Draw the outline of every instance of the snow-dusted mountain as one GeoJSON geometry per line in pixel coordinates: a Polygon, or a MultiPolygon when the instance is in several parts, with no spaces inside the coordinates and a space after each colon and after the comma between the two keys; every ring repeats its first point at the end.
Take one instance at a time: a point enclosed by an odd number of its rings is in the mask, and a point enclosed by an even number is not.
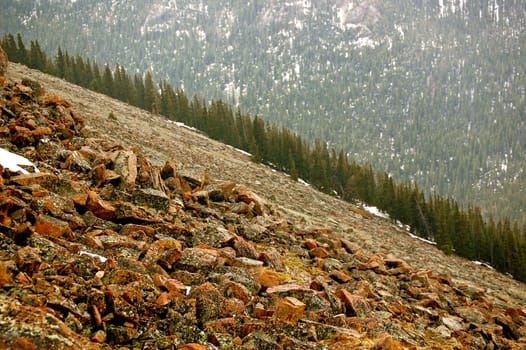
{"type": "Polygon", "coordinates": [[[26,39],[36,39],[53,54],[59,45],[71,53],[94,58],[100,63],[121,64],[132,73],[151,70],[157,79],[167,79],[174,87],[183,87],[190,96],[195,93],[207,99],[221,98],[251,113],[286,126],[310,138],[318,137],[346,150],[357,159],[370,162],[379,170],[385,170],[399,178],[414,179],[424,188],[455,197],[462,202],[474,202],[490,210],[524,220],[526,204],[525,186],[526,182],[526,58],[526,2],[518,0],[327,0],[322,1],[156,0],[104,0],[95,2],[83,0],[0,0],[2,9],[0,32],[21,32],[26,39]]]}

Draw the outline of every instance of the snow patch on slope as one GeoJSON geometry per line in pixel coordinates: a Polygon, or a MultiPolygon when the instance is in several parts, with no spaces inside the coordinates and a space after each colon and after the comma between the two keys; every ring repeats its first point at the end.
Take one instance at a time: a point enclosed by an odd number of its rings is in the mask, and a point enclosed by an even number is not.
{"type": "Polygon", "coordinates": [[[364,205],[363,208],[365,210],[371,214],[382,218],[388,219],[390,218],[389,215],[383,212],[376,207],[372,206],[368,206],[364,205]]]}
{"type": "Polygon", "coordinates": [[[30,172],[20,166],[24,166],[32,168],[34,172],[38,173],[39,171],[37,167],[30,161],[26,158],[16,154],[10,152],[4,149],[0,148],[0,165],[5,168],[6,168],[14,172],[20,172],[24,174],[28,174],[30,172]]]}

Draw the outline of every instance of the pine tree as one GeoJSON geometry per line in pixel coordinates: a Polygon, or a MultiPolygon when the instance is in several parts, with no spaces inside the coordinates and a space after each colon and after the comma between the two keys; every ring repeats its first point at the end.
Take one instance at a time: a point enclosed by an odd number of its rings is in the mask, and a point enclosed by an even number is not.
{"type": "Polygon", "coordinates": [[[155,85],[151,71],[148,71],[145,76],[144,83],[145,88],[144,91],[144,101],[145,109],[154,113],[160,113],[160,96],[155,85]]]}
{"type": "Polygon", "coordinates": [[[293,181],[298,181],[299,176],[298,173],[293,155],[291,151],[289,151],[289,157],[288,155],[289,161],[289,166],[288,164],[289,174],[290,176],[293,181]]]}
{"type": "Polygon", "coordinates": [[[95,60],[92,64],[92,70],[91,68],[92,74],[92,79],[88,86],[91,89],[95,91],[100,92],[101,91],[102,79],[101,75],[100,70],[95,60]]]}
{"type": "Polygon", "coordinates": [[[12,34],[8,34],[4,36],[4,37],[1,45],[8,56],[8,57],[10,61],[19,63],[20,61],[18,48],[13,35],[12,34]]]}
{"type": "Polygon", "coordinates": [[[102,78],[101,92],[109,96],[113,97],[114,95],[114,82],[112,73],[108,65],[106,63],[104,70],[102,78]]]}
{"type": "Polygon", "coordinates": [[[254,136],[251,139],[250,145],[249,148],[249,152],[251,155],[251,159],[256,163],[261,163],[263,160],[260,149],[256,140],[254,136]]]}
{"type": "Polygon", "coordinates": [[[197,95],[194,96],[190,105],[190,112],[189,125],[198,129],[206,132],[207,126],[207,118],[208,114],[207,109],[205,104],[201,102],[201,101],[197,95]]]}
{"type": "Polygon", "coordinates": [[[129,103],[135,99],[135,91],[134,86],[131,80],[124,67],[120,65],[116,65],[113,75],[114,77],[114,91],[115,97],[124,102],[129,103]]]}
{"type": "Polygon", "coordinates": [[[189,102],[187,97],[183,90],[179,88],[176,92],[175,103],[175,110],[174,112],[176,120],[178,120],[182,122],[187,123],[189,119],[191,113],[190,112],[189,102]]]}
{"type": "Polygon", "coordinates": [[[176,119],[176,96],[174,91],[170,84],[166,80],[162,80],[160,85],[161,89],[160,102],[160,113],[166,117],[170,119],[176,119]]]}
{"type": "MultiPolygon", "coordinates": [[[[267,159],[267,138],[264,120],[257,116],[256,115],[252,121],[252,133],[254,140],[253,140],[257,145],[258,155],[261,159],[260,161],[267,159]]],[[[251,142],[252,144],[252,139],[251,142]]]]}
{"type": "Polygon", "coordinates": [[[85,65],[83,60],[81,56],[80,55],[76,55],[74,59],[72,61],[72,73],[71,82],[81,86],[85,86],[84,84],[86,76],[85,69],[85,65]]]}
{"type": "Polygon", "coordinates": [[[66,61],[64,55],[60,46],[59,45],[57,52],[57,54],[55,58],[55,64],[57,72],[57,76],[61,78],[64,78],[66,73],[66,61]]]}
{"type": "Polygon", "coordinates": [[[46,58],[44,53],[41,49],[39,44],[38,41],[31,41],[30,44],[30,49],[29,54],[28,65],[33,68],[36,69],[43,71],[46,71],[46,58]]]}
{"type": "Polygon", "coordinates": [[[29,58],[27,50],[22,39],[21,33],[17,33],[17,54],[15,55],[16,61],[14,62],[18,62],[25,65],[29,65],[29,58]]]}
{"type": "Polygon", "coordinates": [[[333,179],[334,187],[338,194],[345,200],[347,196],[346,191],[347,185],[347,181],[349,177],[349,172],[350,168],[349,164],[348,159],[342,148],[338,154],[334,171],[333,170],[334,177],[333,179]]]}
{"type": "Polygon", "coordinates": [[[447,200],[439,199],[437,197],[437,202],[438,208],[436,208],[435,217],[435,229],[434,236],[437,248],[441,250],[448,255],[452,254],[453,250],[453,246],[450,235],[448,224],[449,203],[447,200]]]}
{"type": "Polygon", "coordinates": [[[132,104],[140,108],[144,109],[146,108],[145,101],[145,88],[143,78],[139,74],[135,74],[134,77],[133,82],[135,94],[135,98],[132,102],[132,104]]]}
{"type": "Polygon", "coordinates": [[[309,180],[316,186],[320,189],[325,192],[330,192],[331,188],[329,162],[329,158],[327,149],[325,145],[323,145],[319,139],[315,139],[315,144],[310,157],[311,161],[310,176],[309,180]]]}

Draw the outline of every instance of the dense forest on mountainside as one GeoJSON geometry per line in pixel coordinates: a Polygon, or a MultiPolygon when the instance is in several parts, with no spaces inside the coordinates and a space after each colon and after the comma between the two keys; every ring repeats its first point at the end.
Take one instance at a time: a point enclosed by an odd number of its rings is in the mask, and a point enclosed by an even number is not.
{"type": "Polygon", "coordinates": [[[154,81],[164,80],[191,96],[196,93],[209,99],[221,99],[278,126],[283,125],[312,142],[317,138],[328,141],[331,147],[342,149],[356,160],[371,163],[375,171],[385,171],[397,178],[415,181],[423,191],[453,197],[462,207],[475,202],[484,212],[526,222],[526,144],[522,135],[526,135],[526,60],[523,53],[526,43],[526,3],[518,0],[452,0],[276,1],[247,3],[237,0],[205,1],[137,0],[122,2],[111,0],[92,2],[56,0],[28,1],[0,0],[3,11],[0,32],[19,32],[49,48],[48,54],[61,47],[114,66],[118,62],[132,72],[150,70],[154,81]]]}
{"type": "Polygon", "coordinates": [[[489,263],[500,271],[510,273],[519,280],[526,281],[526,228],[505,218],[485,221],[479,208],[470,206],[467,210],[461,209],[455,200],[435,195],[426,197],[419,187],[410,182],[396,184],[388,173],[375,173],[371,166],[364,166],[350,160],[343,150],[338,151],[317,139],[314,143],[307,142],[303,138],[283,127],[277,127],[237,110],[219,100],[207,103],[195,96],[191,101],[181,89],[174,90],[167,81],[162,80],[159,87],[154,83],[151,72],[130,76],[123,67],[117,65],[113,70],[107,65],[103,68],[78,55],[73,57],[59,49],[54,59],[49,59],[37,41],[32,41],[27,49],[20,34],[15,37],[10,34],[2,38],[1,45],[13,61],[19,62],[105,94],[196,128],[206,133],[211,137],[233,146],[250,152],[254,161],[267,163],[276,168],[288,172],[293,179],[302,178],[323,191],[337,195],[348,201],[361,201],[376,206],[404,224],[421,237],[434,240],[439,248],[449,254],[453,253],[472,260],[481,260],[489,263]]]}

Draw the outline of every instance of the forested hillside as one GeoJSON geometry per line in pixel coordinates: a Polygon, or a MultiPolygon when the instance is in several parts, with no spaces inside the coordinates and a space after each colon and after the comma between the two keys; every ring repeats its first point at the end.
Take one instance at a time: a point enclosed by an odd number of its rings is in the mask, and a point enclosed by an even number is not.
{"type": "MultiPolygon", "coordinates": [[[[54,59],[49,59],[37,41],[31,41],[28,49],[19,33],[15,41],[14,35],[6,35],[0,42],[12,59],[139,107],[205,132],[212,138],[249,152],[254,162],[263,162],[277,169],[287,172],[293,180],[305,179],[320,190],[351,202],[365,203],[376,206],[390,215],[392,219],[419,236],[429,240],[447,254],[455,254],[468,259],[487,262],[501,272],[507,272],[519,280],[526,281],[526,225],[522,227],[506,218],[484,220],[480,208],[471,206],[467,209],[461,209],[455,200],[435,195],[426,197],[413,182],[397,183],[386,173],[375,173],[371,166],[362,165],[350,160],[343,150],[336,150],[318,139],[310,143],[283,127],[279,128],[264,122],[261,118],[242,113],[239,108],[235,113],[231,106],[219,100],[206,102],[195,96],[191,101],[181,89],[175,90],[164,79],[158,86],[153,81],[151,72],[130,76],[123,67],[117,65],[112,71],[107,64],[103,69],[80,56],[71,57],[67,52],[58,51],[54,59]]],[[[108,119],[117,120],[116,116],[110,111],[108,119]]],[[[370,216],[360,209],[354,209],[361,215],[370,216]]],[[[34,88],[38,91],[38,83],[34,88]]]]}
{"type": "Polygon", "coordinates": [[[341,148],[355,159],[372,163],[375,170],[385,171],[399,179],[414,179],[425,192],[451,196],[461,204],[477,203],[484,211],[524,221],[526,202],[525,186],[526,80],[524,49],[526,42],[526,3],[516,0],[375,1],[279,1],[259,2],[187,0],[73,2],[64,0],[16,1],[0,0],[3,11],[0,32],[20,32],[28,39],[37,40],[53,54],[58,47],[114,66],[118,63],[132,72],[151,70],[154,82],[162,79],[191,96],[195,93],[208,99],[222,99],[277,125],[283,125],[312,141],[316,138],[329,141],[331,147],[341,148]]]}

